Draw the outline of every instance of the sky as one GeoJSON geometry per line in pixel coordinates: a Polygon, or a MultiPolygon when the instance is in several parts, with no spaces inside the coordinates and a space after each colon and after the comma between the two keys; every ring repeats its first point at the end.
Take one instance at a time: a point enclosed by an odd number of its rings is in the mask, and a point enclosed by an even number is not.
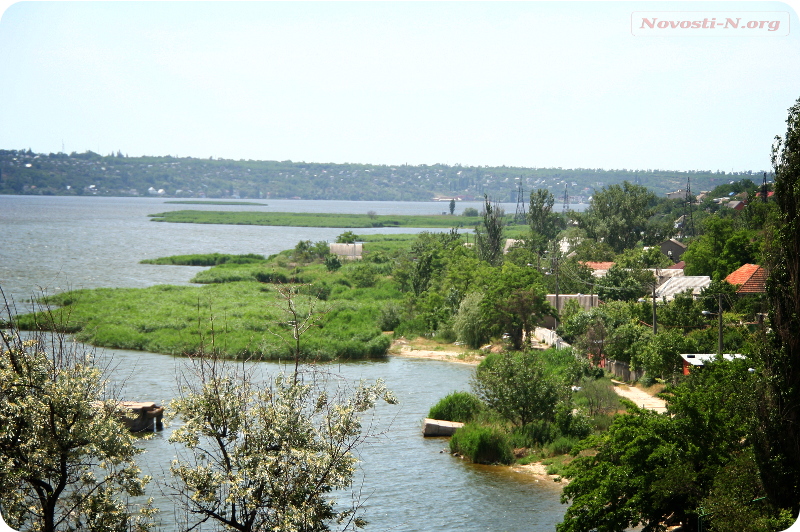
{"type": "Polygon", "coordinates": [[[755,171],[769,169],[772,139],[785,133],[787,110],[800,96],[800,25],[794,5],[778,2],[135,2],[6,2],[0,23],[0,149],[29,149],[45,153],[94,151],[101,154],[160,155],[311,162],[632,169],[755,171]],[[778,21],[778,27],[680,28],[680,23],[727,20],[778,21]]]}

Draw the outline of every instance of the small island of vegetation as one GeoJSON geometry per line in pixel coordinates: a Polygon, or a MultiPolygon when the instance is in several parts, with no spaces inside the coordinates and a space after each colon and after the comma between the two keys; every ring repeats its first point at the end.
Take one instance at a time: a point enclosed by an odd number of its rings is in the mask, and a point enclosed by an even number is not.
{"type": "Polygon", "coordinates": [[[355,228],[390,227],[435,228],[449,228],[454,226],[476,226],[479,222],[477,218],[463,217],[455,217],[447,215],[398,215],[310,213],[276,212],[265,213],[259,212],[230,212],[183,210],[181,211],[172,211],[150,215],[152,221],[161,222],[184,223],[251,225],[307,227],[355,228]]]}

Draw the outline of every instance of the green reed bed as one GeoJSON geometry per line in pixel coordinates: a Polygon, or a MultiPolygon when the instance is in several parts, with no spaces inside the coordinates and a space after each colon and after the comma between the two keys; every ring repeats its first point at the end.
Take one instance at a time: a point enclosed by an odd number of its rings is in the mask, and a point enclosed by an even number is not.
{"type": "Polygon", "coordinates": [[[447,215],[384,215],[317,213],[263,212],[235,212],[180,210],[149,215],[152,221],[182,223],[281,226],[304,227],[355,228],[388,227],[447,228],[455,226],[476,226],[479,222],[479,218],[469,219],[447,215]]]}
{"type": "MultiPolygon", "coordinates": [[[[226,357],[274,360],[291,358],[289,347],[279,337],[290,340],[292,331],[286,310],[286,302],[280,298],[275,286],[256,282],[234,282],[195,287],[161,285],[143,289],[101,289],[73,291],[48,298],[46,303],[59,306],[52,314],[60,324],[54,324],[47,314],[27,315],[18,318],[19,327],[25,329],[58,327],[74,333],[78,340],[101,347],[142,350],[179,355],[193,352],[202,346],[207,350],[212,348],[226,357]]],[[[384,356],[391,341],[375,326],[380,304],[365,298],[338,301],[317,301],[316,312],[329,309],[318,327],[313,327],[303,336],[302,345],[306,357],[313,360],[356,359],[384,356]]],[[[307,313],[310,298],[299,295],[294,300],[301,313],[307,313]]]]}
{"type": "Polygon", "coordinates": [[[223,205],[246,206],[269,206],[265,203],[238,201],[203,200],[180,200],[178,201],[165,201],[164,204],[189,204],[212,205],[223,205]]]}
{"type": "Polygon", "coordinates": [[[204,266],[213,266],[223,264],[242,264],[263,263],[266,259],[263,255],[253,254],[233,255],[229,254],[211,253],[213,254],[200,254],[178,255],[153,259],[145,259],[139,262],[142,264],[165,265],[204,266]]]}

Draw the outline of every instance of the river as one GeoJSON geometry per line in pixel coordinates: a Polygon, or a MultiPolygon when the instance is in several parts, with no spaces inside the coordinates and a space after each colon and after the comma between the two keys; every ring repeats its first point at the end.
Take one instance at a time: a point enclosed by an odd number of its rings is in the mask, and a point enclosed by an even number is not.
{"type": "MultiPolygon", "coordinates": [[[[139,265],[140,259],[191,253],[256,253],[269,255],[294,246],[299,240],[332,240],[345,229],[299,228],[152,223],[146,214],[182,209],[241,210],[399,214],[438,214],[447,209],[447,203],[433,203],[266,200],[267,207],[169,204],[160,198],[0,196],[0,285],[7,299],[23,311],[32,295],[78,288],[113,287],[144,287],[156,284],[185,284],[201,267],[139,265]]],[[[440,451],[447,447],[446,439],[423,439],[419,427],[430,406],[453,390],[468,390],[473,367],[436,361],[391,357],[386,360],[327,365],[324,369],[349,381],[384,379],[401,401],[398,405],[380,405],[376,412],[375,427],[386,432],[362,449],[359,481],[369,530],[402,532],[441,530],[528,532],[553,531],[566,509],[559,502],[560,488],[548,482],[537,482],[528,475],[505,468],[471,465],[440,451]]],[[[176,393],[176,376],[186,372],[185,359],[152,353],[105,349],[100,356],[113,360],[113,380],[122,386],[124,399],[155,401],[165,406],[176,393]]],[[[141,443],[146,452],[138,459],[144,470],[159,480],[177,451],[167,442],[170,428],[141,443]]],[[[172,503],[160,495],[156,481],[151,491],[162,511],[160,531],[173,532],[175,519],[172,503]]],[[[354,230],[358,233],[408,233],[422,230],[386,229],[354,230]]],[[[270,374],[281,370],[276,363],[259,363],[259,368],[270,374]]],[[[459,203],[458,212],[469,206],[480,208],[478,203],[459,203]]],[[[513,204],[504,206],[507,212],[515,210],[513,204]]]]}

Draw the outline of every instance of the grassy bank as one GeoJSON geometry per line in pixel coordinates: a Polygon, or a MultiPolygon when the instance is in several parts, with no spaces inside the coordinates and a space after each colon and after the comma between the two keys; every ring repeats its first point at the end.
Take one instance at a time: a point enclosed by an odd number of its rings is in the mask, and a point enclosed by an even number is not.
{"type": "Polygon", "coordinates": [[[231,212],[183,210],[149,215],[154,222],[249,225],[344,228],[403,227],[426,228],[448,228],[456,226],[473,227],[479,223],[480,218],[445,215],[387,215],[273,212],[269,213],[255,212],[231,212]]]}

